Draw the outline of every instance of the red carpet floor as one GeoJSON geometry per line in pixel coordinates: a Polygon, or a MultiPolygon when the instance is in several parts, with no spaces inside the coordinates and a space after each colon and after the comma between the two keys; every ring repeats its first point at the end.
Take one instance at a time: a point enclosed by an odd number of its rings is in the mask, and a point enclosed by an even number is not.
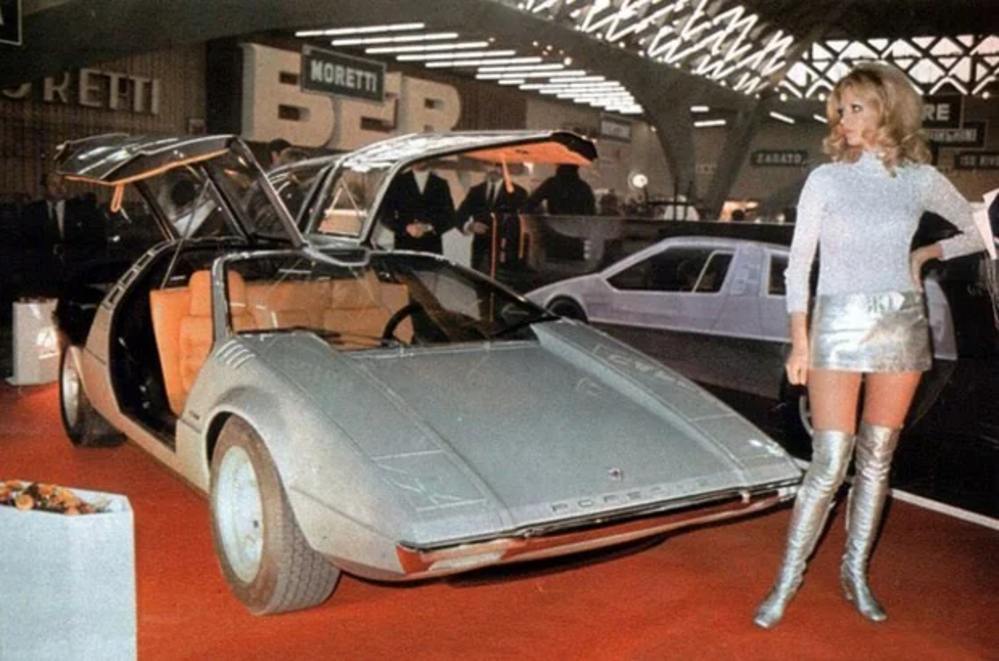
{"type": "Polygon", "coordinates": [[[879,626],[863,620],[841,596],[835,574],[844,539],[842,512],[838,512],[811,567],[806,583],[778,629],[764,632],[750,624],[754,608],[769,587],[779,560],[790,510],[784,509],[735,523],[680,532],[664,541],[574,560],[496,571],[461,579],[402,586],[374,584],[345,576],[327,604],[309,611],[264,618],[251,617],[231,595],[220,574],[212,548],[206,502],[131,444],[110,450],[73,450],[60,427],[56,387],[14,388],[0,384],[0,478],[19,478],[128,495],[135,514],[139,659],[273,659],[635,659],[999,659],[999,532],[897,502],[891,507],[881,543],[872,566],[873,582],[891,617],[879,626]]]}

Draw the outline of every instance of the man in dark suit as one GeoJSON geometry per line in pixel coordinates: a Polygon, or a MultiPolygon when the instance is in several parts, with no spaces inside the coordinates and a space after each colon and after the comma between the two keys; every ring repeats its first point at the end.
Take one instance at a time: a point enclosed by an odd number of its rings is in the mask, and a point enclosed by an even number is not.
{"type": "Polygon", "coordinates": [[[101,237],[95,198],[91,195],[68,198],[65,184],[61,175],[54,172],[43,174],[42,182],[43,194],[42,198],[26,206],[22,213],[22,223],[28,236],[34,237],[34,242],[40,251],[51,256],[61,257],[68,247],[75,247],[100,241],[101,237]]]}
{"type": "Polygon", "coordinates": [[[69,198],[62,176],[54,172],[48,172],[42,176],[42,197],[24,207],[21,214],[21,223],[26,248],[36,256],[33,261],[38,272],[30,277],[44,286],[60,286],[74,277],[73,267],[92,259],[104,244],[104,226],[93,194],[69,198]]]}
{"type": "Polygon", "coordinates": [[[547,215],[578,215],[589,216],[594,215],[596,210],[595,199],[592,189],[579,175],[579,166],[574,164],[559,164],[554,175],[541,183],[537,189],[531,194],[527,202],[527,210],[533,212],[539,211],[543,204],[547,215]]]}
{"type": "Polygon", "coordinates": [[[473,235],[471,262],[474,269],[491,274],[496,266],[519,259],[520,233],[519,213],[526,204],[528,194],[524,188],[511,182],[512,190],[508,190],[499,165],[489,164],[484,182],[470,188],[457,213],[457,225],[464,233],[473,235]]]}
{"type": "Polygon", "coordinates": [[[395,236],[394,248],[398,250],[415,250],[443,254],[442,234],[455,226],[455,209],[449,186],[446,180],[430,171],[425,163],[417,163],[409,171],[399,175],[394,179],[384,197],[379,219],[395,236]]]}

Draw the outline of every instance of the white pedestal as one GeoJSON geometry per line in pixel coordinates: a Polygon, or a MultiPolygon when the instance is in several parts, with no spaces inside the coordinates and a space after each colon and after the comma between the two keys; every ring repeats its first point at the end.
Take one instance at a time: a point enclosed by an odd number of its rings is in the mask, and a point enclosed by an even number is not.
{"type": "Polygon", "coordinates": [[[117,661],[135,659],[137,654],[135,570],[133,515],[127,497],[71,488],[84,501],[94,504],[109,501],[109,511],[75,516],[39,511],[20,511],[0,505],[0,659],[117,661]]]}
{"type": "Polygon", "coordinates": [[[52,318],[56,305],[56,299],[40,299],[29,301],[18,301],[13,304],[13,375],[6,380],[13,385],[36,385],[52,382],[58,378],[59,360],[59,351],[57,335],[52,318]]]}

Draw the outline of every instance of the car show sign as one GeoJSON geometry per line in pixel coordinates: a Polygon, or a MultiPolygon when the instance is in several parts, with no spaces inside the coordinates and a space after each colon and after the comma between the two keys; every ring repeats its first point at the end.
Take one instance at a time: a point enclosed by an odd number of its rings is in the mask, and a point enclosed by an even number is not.
{"type": "Polygon", "coordinates": [[[930,141],[942,147],[984,147],[986,123],[982,121],[969,121],[956,128],[928,128],[926,132],[930,141]]]}
{"type": "Polygon", "coordinates": [[[929,129],[952,128],[961,128],[963,97],[958,95],[930,95],[923,98],[923,127],[929,129]]]}
{"type": "Polygon", "coordinates": [[[16,45],[22,45],[22,5],[21,0],[0,0],[0,43],[16,45]]]}
{"type": "Polygon", "coordinates": [[[808,164],[808,150],[757,150],[751,153],[751,164],[755,167],[799,167],[808,164]]]}
{"type": "Polygon", "coordinates": [[[622,142],[631,142],[632,136],[632,124],[628,121],[604,115],[600,117],[599,132],[599,137],[622,142]]]}
{"type": "Polygon", "coordinates": [[[984,151],[980,152],[959,152],[955,158],[955,168],[961,170],[999,170],[999,152],[995,151],[984,151]]]}
{"type": "Polygon", "coordinates": [[[386,65],[376,61],[349,56],[334,52],[307,46],[302,51],[301,86],[303,90],[338,96],[343,96],[379,102],[384,102],[386,65]]]}

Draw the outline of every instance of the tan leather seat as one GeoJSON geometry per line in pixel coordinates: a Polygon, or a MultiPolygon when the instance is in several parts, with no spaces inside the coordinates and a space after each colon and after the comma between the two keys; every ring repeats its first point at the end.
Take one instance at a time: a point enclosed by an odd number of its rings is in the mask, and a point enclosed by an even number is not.
{"type": "MultiPolygon", "coordinates": [[[[346,334],[374,338],[380,338],[387,323],[394,312],[404,306],[409,300],[404,286],[381,284],[374,272],[368,270],[361,279],[344,279],[334,281],[331,286],[330,308],[324,313],[324,328],[346,334]]],[[[408,342],[412,335],[410,320],[406,319],[400,324],[395,336],[408,342]]]]}
{"type": "MultiPolygon", "coordinates": [[[[187,286],[151,291],[150,298],[152,321],[159,354],[164,385],[170,409],[178,415],[182,412],[189,391],[211,349],[213,338],[211,310],[211,278],[209,270],[201,270],[192,275],[187,286]]],[[[228,277],[230,311],[233,327],[237,331],[257,327],[246,303],[246,286],[240,274],[230,270],[228,277]]]]}
{"type": "Polygon", "coordinates": [[[247,292],[247,303],[258,328],[263,329],[278,329],[298,326],[309,327],[322,327],[323,311],[327,306],[329,299],[329,281],[323,280],[306,282],[285,282],[250,285],[247,292]]]}
{"type": "Polygon", "coordinates": [[[187,286],[173,288],[150,291],[150,300],[152,320],[159,356],[164,386],[170,408],[176,415],[182,412],[187,390],[183,388],[180,373],[180,321],[186,316],[190,306],[190,294],[187,286]]]}
{"type": "MultiPolygon", "coordinates": [[[[203,269],[192,274],[188,286],[190,293],[188,314],[180,322],[180,375],[185,397],[195,381],[200,370],[212,347],[214,340],[212,318],[211,273],[203,269]]],[[[246,284],[238,272],[228,271],[228,297],[233,328],[238,331],[252,328],[255,324],[246,303],[246,284]]]]}
{"type": "Polygon", "coordinates": [[[192,386],[211,348],[213,341],[212,327],[211,278],[210,271],[196,271],[191,277],[188,286],[190,293],[188,313],[181,319],[179,330],[179,370],[184,399],[192,386]]]}

